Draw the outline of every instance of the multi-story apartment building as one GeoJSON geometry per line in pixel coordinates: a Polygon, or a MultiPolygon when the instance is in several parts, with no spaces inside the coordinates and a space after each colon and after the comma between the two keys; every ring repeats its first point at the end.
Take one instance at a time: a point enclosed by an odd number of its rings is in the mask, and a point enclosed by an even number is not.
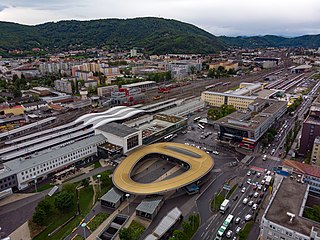
{"type": "Polygon", "coordinates": [[[320,167],[320,136],[317,136],[314,141],[311,157],[311,163],[314,164],[319,165],[320,167]]]}
{"type": "Polygon", "coordinates": [[[115,92],[119,90],[119,87],[116,85],[111,85],[113,86],[98,87],[97,90],[98,96],[103,97],[110,97],[112,92],[115,92]]]}
{"type": "Polygon", "coordinates": [[[320,136],[320,97],[318,97],[313,103],[310,109],[310,111],[309,115],[305,120],[303,123],[302,132],[301,136],[299,153],[303,155],[305,155],[309,152],[311,153],[316,136],[320,136]]]}
{"type": "Polygon", "coordinates": [[[74,81],[69,79],[63,78],[59,80],[55,80],[54,83],[55,89],[58,91],[67,93],[72,94],[73,92],[72,86],[72,82],[70,81],[74,81]]]}

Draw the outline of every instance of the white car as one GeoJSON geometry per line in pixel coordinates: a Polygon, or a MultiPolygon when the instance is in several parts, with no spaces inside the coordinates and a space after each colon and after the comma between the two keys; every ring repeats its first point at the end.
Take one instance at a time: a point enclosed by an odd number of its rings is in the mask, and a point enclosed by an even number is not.
{"type": "Polygon", "coordinates": [[[241,191],[243,194],[246,190],[246,188],[244,186],[241,191]]]}
{"type": "Polygon", "coordinates": [[[251,175],[251,171],[248,171],[247,174],[247,176],[250,176],[251,175]]]}
{"type": "Polygon", "coordinates": [[[255,210],[256,210],[258,206],[255,202],[255,204],[253,204],[252,209],[255,210]]]}
{"type": "Polygon", "coordinates": [[[263,186],[265,184],[265,180],[262,180],[261,183],[263,186]]]}
{"type": "Polygon", "coordinates": [[[249,214],[245,216],[245,220],[248,221],[250,221],[252,219],[252,215],[249,214]]]}
{"type": "Polygon", "coordinates": [[[238,233],[239,235],[240,230],[241,232],[241,227],[237,227],[235,231],[237,235],[238,233]]]}
{"type": "Polygon", "coordinates": [[[248,206],[252,206],[254,203],[255,202],[251,201],[248,203],[248,206]]]}
{"type": "Polygon", "coordinates": [[[218,155],[219,155],[219,152],[217,151],[212,151],[213,154],[218,155]]]}
{"type": "Polygon", "coordinates": [[[259,195],[259,193],[257,192],[256,193],[255,191],[254,196],[256,199],[259,195]]]}
{"type": "Polygon", "coordinates": [[[244,198],[243,200],[243,204],[247,204],[248,202],[248,198],[244,198]]]}
{"type": "Polygon", "coordinates": [[[226,234],[227,239],[228,238],[231,238],[232,234],[232,230],[229,230],[226,234]]]}

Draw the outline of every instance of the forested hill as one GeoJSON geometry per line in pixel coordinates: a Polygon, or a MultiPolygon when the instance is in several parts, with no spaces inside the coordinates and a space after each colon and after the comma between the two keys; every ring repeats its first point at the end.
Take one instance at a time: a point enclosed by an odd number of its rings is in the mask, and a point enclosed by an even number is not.
{"type": "Polygon", "coordinates": [[[214,53],[227,47],[217,37],[193,25],[174,20],[146,17],[148,18],[122,19],[106,19],[86,21],[62,21],[55,23],[52,22],[34,26],[29,26],[12,23],[0,22],[0,48],[7,50],[14,49],[29,50],[36,47],[62,50],[69,49],[99,47],[113,48],[115,47],[128,49],[135,47],[143,49],[149,53],[156,53],[160,54],[167,53],[214,53]]]}
{"type": "Polygon", "coordinates": [[[292,38],[288,38],[270,35],[263,36],[243,37],[217,37],[193,25],[175,20],[149,17],[144,18],[124,19],[106,19],[86,21],[62,21],[55,23],[52,22],[33,26],[22,25],[14,23],[0,22],[0,54],[14,49],[27,50],[34,48],[47,48],[51,51],[60,51],[74,49],[81,49],[95,47],[103,47],[107,49],[112,49],[116,48],[125,49],[129,49],[135,47],[144,52],[152,54],[179,53],[214,53],[232,46],[249,48],[262,47],[320,47],[320,35],[308,35],[292,38]]]}
{"type": "Polygon", "coordinates": [[[297,37],[289,38],[271,35],[267,35],[263,36],[241,37],[230,37],[222,36],[218,38],[227,45],[231,47],[253,48],[260,47],[297,47],[312,48],[316,48],[320,47],[320,35],[306,35],[297,37]]]}

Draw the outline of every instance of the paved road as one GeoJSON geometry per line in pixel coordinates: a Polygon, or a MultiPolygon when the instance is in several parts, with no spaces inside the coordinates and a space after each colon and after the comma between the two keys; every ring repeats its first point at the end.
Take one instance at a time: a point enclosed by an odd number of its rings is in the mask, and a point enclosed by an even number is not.
{"type": "Polygon", "coordinates": [[[7,236],[10,234],[24,223],[31,218],[35,208],[37,206],[38,202],[42,200],[47,194],[50,190],[49,189],[42,192],[24,199],[13,202],[0,207],[0,226],[4,235],[7,236]]]}
{"type": "MultiPolygon", "coordinates": [[[[214,214],[210,212],[208,208],[206,209],[202,206],[205,205],[205,200],[209,199],[210,204],[211,200],[210,196],[214,196],[216,193],[216,189],[222,186],[227,177],[226,172],[217,179],[223,178],[219,182],[215,182],[214,186],[206,191],[206,196],[201,200],[197,204],[201,217],[202,222],[201,226],[193,239],[198,239],[209,240],[214,238],[218,230],[228,215],[231,214],[236,218],[240,216],[241,220],[239,224],[233,222],[229,228],[233,232],[231,236],[236,236],[235,231],[237,227],[243,228],[245,224],[244,217],[248,214],[252,214],[255,212],[252,207],[247,204],[243,204],[243,199],[247,198],[255,203],[258,201],[259,197],[249,197],[249,193],[259,192],[263,191],[254,190],[254,185],[253,185],[256,181],[261,182],[264,175],[264,169],[261,169],[262,176],[258,177],[257,178],[257,174],[249,176],[245,175],[248,169],[244,168],[239,171],[237,175],[244,176],[242,181],[245,188],[246,188],[244,193],[241,192],[241,188],[236,188],[235,190],[229,199],[231,200],[231,205],[229,209],[225,214],[217,213],[214,214]],[[248,184],[247,181],[250,177],[252,184],[248,184]],[[234,202],[233,198],[237,195],[238,197],[234,202]]],[[[251,233],[251,239],[257,239],[259,232],[258,228],[254,227],[251,233]]]]}

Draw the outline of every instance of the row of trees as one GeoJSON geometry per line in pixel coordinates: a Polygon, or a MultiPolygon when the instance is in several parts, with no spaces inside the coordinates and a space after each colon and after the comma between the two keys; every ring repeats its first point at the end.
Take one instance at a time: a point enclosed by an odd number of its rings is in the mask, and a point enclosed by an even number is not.
{"type": "Polygon", "coordinates": [[[229,105],[223,105],[219,108],[213,108],[208,110],[208,114],[207,115],[209,119],[213,120],[217,120],[230,114],[236,111],[236,110],[233,106],[229,105]]]}
{"type": "Polygon", "coordinates": [[[74,185],[70,184],[66,184],[65,186],[64,184],[62,191],[52,197],[47,196],[46,198],[39,202],[32,217],[32,221],[37,224],[43,226],[47,223],[49,218],[51,217],[54,212],[58,212],[62,213],[66,211],[70,211],[74,210],[74,206],[76,205],[75,190],[75,189],[74,185]]]}
{"type": "Polygon", "coordinates": [[[220,66],[216,69],[209,69],[208,73],[208,77],[215,78],[219,78],[230,77],[230,75],[235,75],[237,72],[233,69],[226,70],[223,66],[220,66]]]}
{"type": "Polygon", "coordinates": [[[182,229],[180,230],[175,230],[173,233],[172,237],[169,238],[169,240],[188,240],[192,239],[193,236],[197,230],[199,226],[200,222],[200,218],[199,214],[193,214],[189,216],[188,220],[183,222],[182,225],[182,229]]]}

